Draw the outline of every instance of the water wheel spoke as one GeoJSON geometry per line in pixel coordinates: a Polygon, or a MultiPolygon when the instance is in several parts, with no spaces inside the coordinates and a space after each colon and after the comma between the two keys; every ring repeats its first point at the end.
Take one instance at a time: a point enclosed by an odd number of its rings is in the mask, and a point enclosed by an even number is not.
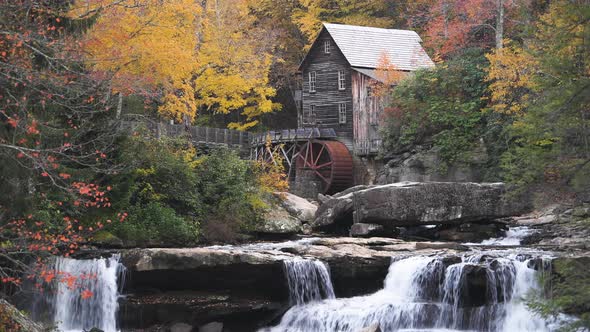
{"type": "Polygon", "coordinates": [[[330,162],[327,162],[323,164],[315,166],[315,169],[320,169],[325,167],[330,166],[333,164],[333,161],[328,161],[330,162]]]}
{"type": "Polygon", "coordinates": [[[325,149],[325,145],[322,145],[322,146],[314,162],[314,165],[318,163],[319,159],[320,159],[322,154],[325,149]]]}
{"type": "Polygon", "coordinates": [[[319,171],[315,170],[315,174],[323,181],[327,184],[328,184],[331,182],[323,176],[319,171]]]}

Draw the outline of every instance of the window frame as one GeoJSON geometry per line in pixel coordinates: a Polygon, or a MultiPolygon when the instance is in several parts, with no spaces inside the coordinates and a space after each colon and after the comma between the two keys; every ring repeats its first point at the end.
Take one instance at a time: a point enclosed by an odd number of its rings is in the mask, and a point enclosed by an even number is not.
{"type": "Polygon", "coordinates": [[[303,111],[303,121],[302,119],[303,124],[314,124],[315,122],[315,110],[316,112],[315,104],[310,104],[308,107],[307,112],[303,111]]]}
{"type": "Polygon", "coordinates": [[[330,54],[331,52],[331,41],[329,40],[324,40],[324,54],[330,54]]]}
{"type": "Polygon", "coordinates": [[[338,103],[338,122],[340,125],[348,123],[347,122],[347,109],[346,102],[342,102],[338,103]]]}
{"type": "Polygon", "coordinates": [[[316,71],[310,71],[308,74],[309,93],[315,93],[316,91],[317,75],[316,71]]]}
{"type": "Polygon", "coordinates": [[[346,90],[346,74],[345,70],[339,70],[338,73],[338,89],[339,91],[343,91],[346,90]]]}

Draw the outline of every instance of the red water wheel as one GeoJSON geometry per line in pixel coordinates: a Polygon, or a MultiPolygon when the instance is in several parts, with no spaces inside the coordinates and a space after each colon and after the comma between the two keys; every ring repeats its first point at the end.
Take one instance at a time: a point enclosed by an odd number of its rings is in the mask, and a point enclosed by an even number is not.
{"type": "Polygon", "coordinates": [[[303,145],[297,157],[296,163],[297,167],[297,173],[302,174],[307,171],[314,174],[321,184],[321,192],[330,194],[338,192],[348,188],[353,184],[353,164],[352,157],[347,147],[342,142],[334,141],[312,140],[303,145]]]}

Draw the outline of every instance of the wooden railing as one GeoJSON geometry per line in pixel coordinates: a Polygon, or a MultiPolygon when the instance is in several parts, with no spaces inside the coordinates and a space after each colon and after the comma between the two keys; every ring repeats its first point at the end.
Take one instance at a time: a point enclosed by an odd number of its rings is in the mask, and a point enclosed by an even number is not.
{"type": "Polygon", "coordinates": [[[253,147],[265,145],[269,138],[272,143],[282,143],[300,141],[316,138],[336,138],[337,136],[335,132],[332,128],[301,128],[297,129],[290,129],[271,131],[254,135],[249,143],[253,147]]]}
{"type": "Polygon", "coordinates": [[[356,155],[363,156],[374,154],[378,153],[380,149],[382,144],[382,140],[380,139],[374,139],[370,140],[359,140],[354,143],[354,152],[356,155]]]}
{"type": "Polygon", "coordinates": [[[156,138],[165,137],[179,137],[183,136],[191,140],[192,144],[207,145],[220,145],[243,149],[249,149],[251,140],[253,135],[248,132],[220,128],[216,128],[197,126],[187,126],[180,124],[174,124],[158,122],[147,119],[126,119],[120,122],[123,130],[133,131],[138,129],[143,126],[153,134],[156,138]]]}

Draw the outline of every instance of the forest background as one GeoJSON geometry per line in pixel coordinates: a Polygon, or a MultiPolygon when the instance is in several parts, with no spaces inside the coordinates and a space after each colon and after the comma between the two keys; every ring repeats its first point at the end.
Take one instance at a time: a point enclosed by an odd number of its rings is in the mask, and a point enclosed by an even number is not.
{"type": "Polygon", "coordinates": [[[184,246],[202,242],[236,242],[258,223],[273,191],[287,188],[282,169],[243,160],[234,152],[224,149],[204,155],[183,139],[153,140],[147,132],[121,133],[119,123],[122,119],[137,118],[255,131],[296,126],[294,94],[301,84],[296,69],[324,22],[416,30],[422,38],[427,51],[437,64],[435,69],[419,71],[396,84],[381,124],[385,141],[381,157],[425,143],[440,150],[445,165],[469,161],[474,150],[486,148],[485,181],[508,181],[519,191],[548,193],[547,200],[567,199],[587,193],[590,186],[590,1],[584,0],[230,0],[87,0],[83,1],[17,0],[0,2],[0,258],[3,262],[0,277],[5,288],[18,287],[24,272],[54,278],[40,264],[47,255],[70,255],[88,241],[122,239],[138,246],[161,245],[184,246]]]}

